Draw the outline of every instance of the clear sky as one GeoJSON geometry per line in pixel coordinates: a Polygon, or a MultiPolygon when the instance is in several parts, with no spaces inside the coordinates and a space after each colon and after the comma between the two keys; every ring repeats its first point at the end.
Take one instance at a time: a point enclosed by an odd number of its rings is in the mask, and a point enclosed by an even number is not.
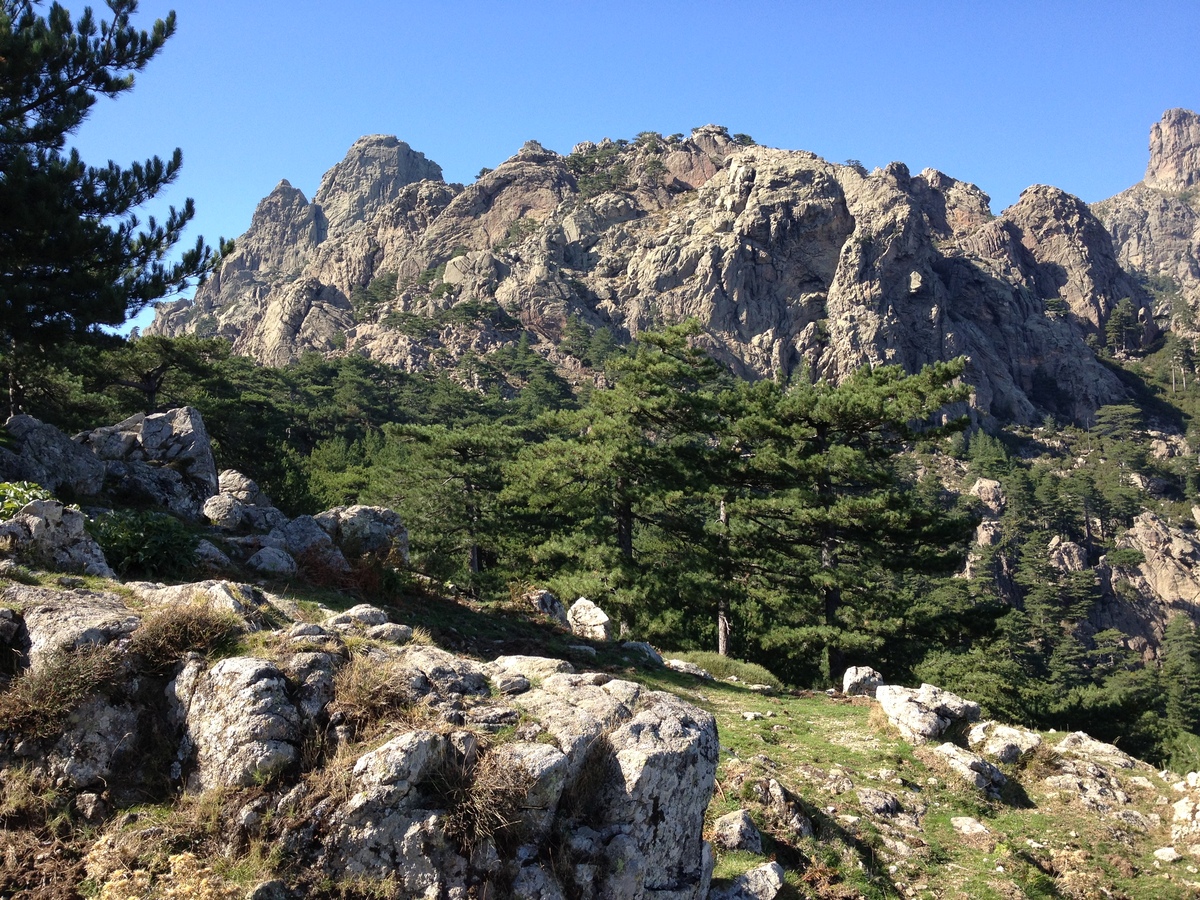
{"type": "MultiPolygon", "coordinates": [[[[929,165],[983,188],[999,212],[1032,183],[1053,183],[1091,202],[1109,197],[1143,177],[1150,126],[1171,106],[1200,110],[1200,4],[1199,0],[926,2],[667,0],[465,0],[461,1],[142,0],[136,21],[145,27],[174,8],[178,31],[125,96],[99,102],[72,142],[90,163],[125,162],[184,149],[184,173],[164,196],[169,203],[193,196],[199,211],[189,237],[235,237],[246,229],[255,206],[283,177],[312,197],[322,176],[363,133],[393,133],[441,165],[448,181],[470,182],[482,166],[495,167],[530,138],[564,154],[578,141],[633,136],[646,129],[668,134],[715,122],[770,146],[811,150],[832,161],[859,160],[870,168],[901,159],[915,172],[929,165]]],[[[61,0],[73,13],[83,9],[79,0],[61,0]]]]}

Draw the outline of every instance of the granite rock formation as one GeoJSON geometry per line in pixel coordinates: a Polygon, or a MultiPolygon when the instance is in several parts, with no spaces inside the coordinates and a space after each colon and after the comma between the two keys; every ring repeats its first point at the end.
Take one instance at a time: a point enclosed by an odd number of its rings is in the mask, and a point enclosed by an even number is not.
{"type": "Polygon", "coordinates": [[[1094,210],[1110,233],[1120,264],[1156,280],[1164,300],[1162,314],[1170,316],[1173,329],[1195,332],[1194,314],[1200,307],[1200,114],[1184,109],[1171,109],[1151,128],[1149,158],[1145,179],[1117,195],[1094,205],[1094,210]]]}
{"type": "Polygon", "coordinates": [[[1115,303],[1129,296],[1147,338],[1155,331],[1149,295],[1122,270],[1103,226],[1082,201],[1054,188],[1035,186],[997,218],[979,188],[930,169],[914,175],[900,162],[870,173],[858,166],[833,164],[808,153],[749,145],[712,125],[685,137],[642,134],[635,142],[580,143],[565,157],[532,142],[470,186],[444,184],[436,166],[395,138],[363,137],[325,178],[311,203],[285,180],[262,202],[233,255],[193,300],[162,305],[150,333],[224,335],[237,351],[276,366],[306,351],[362,353],[409,370],[455,365],[466,353],[485,354],[528,333],[537,349],[570,373],[581,365],[556,347],[571,317],[627,340],[641,331],[694,316],[703,324],[711,351],[741,374],[762,378],[803,369],[838,381],[862,365],[899,364],[911,372],[930,362],[966,355],[976,409],[1006,419],[1030,423],[1048,411],[1077,419],[1124,396],[1124,389],[1095,359],[1086,342],[1100,338],[1115,303]]]}

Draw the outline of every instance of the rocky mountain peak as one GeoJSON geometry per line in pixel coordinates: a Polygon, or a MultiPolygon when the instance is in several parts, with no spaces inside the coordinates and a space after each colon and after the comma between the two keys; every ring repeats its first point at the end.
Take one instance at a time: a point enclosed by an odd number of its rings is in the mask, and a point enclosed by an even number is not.
{"type": "Polygon", "coordinates": [[[1152,126],[1150,137],[1150,158],[1144,181],[1149,186],[1165,191],[1183,191],[1200,184],[1200,115],[1189,110],[1177,108],[1166,111],[1160,121],[1152,126]]]}
{"type": "Polygon", "coordinates": [[[1169,316],[1174,331],[1195,332],[1195,312],[1200,309],[1200,208],[1195,189],[1200,187],[1200,114],[1179,108],[1167,110],[1151,130],[1149,162],[1144,180],[1093,207],[1110,234],[1120,264],[1133,271],[1154,278],[1160,295],[1159,314],[1169,316]]]}
{"type": "Polygon", "coordinates": [[[351,147],[343,160],[325,173],[313,202],[322,208],[332,232],[339,232],[354,224],[371,218],[383,207],[398,197],[405,186],[422,180],[443,181],[441,167],[393,136],[372,135],[359,138],[351,147]]]}
{"type": "Polygon", "coordinates": [[[557,343],[570,318],[623,338],[690,317],[703,323],[713,353],[742,375],[763,378],[804,368],[838,381],[863,365],[893,363],[913,372],[936,360],[967,356],[977,410],[1005,419],[1037,422],[1047,411],[1077,419],[1125,396],[1122,386],[1099,366],[1085,341],[1104,341],[1106,322],[1118,301],[1130,296],[1149,335],[1154,330],[1148,299],[1117,262],[1108,233],[1084,203],[1057,189],[1036,185],[999,218],[980,188],[929,168],[915,175],[900,161],[869,174],[862,166],[832,164],[809,152],[767,148],[722,126],[708,125],[686,136],[641,132],[633,140],[582,142],[565,157],[529,140],[516,154],[466,187],[444,184],[439,167],[392,136],[362,137],[326,175],[312,203],[284,181],[263,202],[239,248],[192,301],[162,307],[149,334],[212,333],[228,336],[237,351],[278,366],[308,350],[361,353],[411,371],[433,365],[454,367],[467,351],[480,356],[526,334],[540,351],[562,362],[557,343]],[[429,330],[416,330],[413,317],[429,320],[429,330]]]}

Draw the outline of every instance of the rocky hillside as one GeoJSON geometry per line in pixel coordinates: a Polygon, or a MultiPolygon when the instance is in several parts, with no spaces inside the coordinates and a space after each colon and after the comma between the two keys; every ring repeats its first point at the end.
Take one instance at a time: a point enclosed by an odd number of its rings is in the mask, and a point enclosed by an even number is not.
{"type": "Polygon", "coordinates": [[[1118,258],[1122,265],[1158,279],[1159,290],[1183,302],[1160,312],[1170,316],[1174,327],[1195,332],[1195,313],[1200,307],[1200,115],[1184,109],[1173,109],[1166,112],[1150,133],[1150,157],[1145,178],[1125,191],[1094,206],[1094,211],[1111,233],[1118,258]]]}
{"type": "Polygon", "coordinates": [[[224,335],[240,353],[280,366],[307,350],[361,353],[404,368],[453,367],[468,354],[485,354],[528,333],[540,350],[568,372],[581,364],[556,347],[571,318],[626,338],[648,328],[695,317],[704,325],[712,352],[743,374],[761,377],[802,368],[838,381],[860,366],[898,363],[911,372],[930,362],[965,355],[977,409],[1014,422],[1038,421],[1047,411],[1077,419],[1126,396],[1122,385],[1096,361],[1088,343],[1103,343],[1107,320],[1120,299],[1131,298],[1137,340],[1150,338],[1155,328],[1150,297],[1120,266],[1104,226],[1080,200],[1052,187],[1034,186],[997,217],[979,188],[930,169],[914,175],[900,162],[868,174],[861,166],[832,164],[808,152],[768,149],[713,125],[685,137],[643,133],[634,141],[584,142],[565,157],[532,143],[469,186],[445,184],[437,166],[394,137],[365,137],[328,173],[312,202],[285,181],[260,203],[249,229],[219,273],[190,300],[162,306],[149,333],[224,335]]]}
{"type": "Polygon", "coordinates": [[[0,820],[7,844],[0,860],[0,894],[33,898],[361,898],[470,897],[767,900],[777,897],[1187,897],[1198,888],[1200,778],[1161,772],[1081,733],[1047,734],[981,721],[978,705],[932,686],[888,686],[869,668],[847,672],[842,691],[785,693],[662,658],[645,645],[620,644],[537,610],[562,611],[542,592],[492,612],[410,587],[367,603],[297,581],[258,585],[222,580],[174,585],[67,577],[7,564],[0,572],[0,649],[16,670],[0,676],[0,820]]]}

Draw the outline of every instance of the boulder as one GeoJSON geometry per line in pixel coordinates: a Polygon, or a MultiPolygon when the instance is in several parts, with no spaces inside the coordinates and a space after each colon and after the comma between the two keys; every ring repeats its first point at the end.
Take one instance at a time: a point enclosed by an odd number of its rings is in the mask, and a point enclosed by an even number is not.
{"type": "Polygon", "coordinates": [[[389,643],[404,644],[411,640],[413,636],[413,629],[408,626],[389,622],[367,627],[365,633],[368,638],[389,643]]]}
{"type": "Polygon", "coordinates": [[[727,850],[738,850],[762,854],[762,839],[748,812],[743,809],[721,816],[714,822],[711,841],[715,847],[727,850]]]}
{"type": "Polygon", "coordinates": [[[75,438],[105,463],[106,479],[112,491],[131,500],[152,503],[190,520],[199,520],[204,502],[219,491],[219,480],[208,435],[200,413],[192,407],[181,407],[161,413],[149,415],[139,413],[119,423],[80,434],[75,438]]]}
{"type": "Polygon", "coordinates": [[[858,799],[864,810],[874,815],[888,817],[897,815],[902,809],[898,799],[891,793],[877,789],[867,788],[858,788],[857,793],[858,799]]]}
{"type": "Polygon", "coordinates": [[[567,613],[568,620],[573,633],[577,636],[596,641],[607,641],[611,639],[612,633],[612,626],[609,618],[598,606],[588,599],[581,597],[570,607],[567,613]]]}
{"type": "Polygon", "coordinates": [[[192,659],[168,687],[168,696],[174,704],[174,717],[186,735],[180,751],[188,789],[198,791],[219,787],[245,787],[281,774],[298,760],[302,728],[301,715],[289,697],[289,688],[284,674],[271,661],[249,657],[235,657],[221,660],[206,670],[202,660],[192,659]]]}
{"type": "Polygon", "coordinates": [[[1060,756],[1068,754],[1090,763],[1123,769],[1138,769],[1148,770],[1152,768],[1147,764],[1135,759],[1113,745],[1099,741],[1082,732],[1075,732],[1068,735],[1052,748],[1060,756]]]}
{"type": "Polygon", "coordinates": [[[529,656],[501,656],[482,667],[488,678],[494,678],[501,674],[519,675],[532,679],[540,680],[554,674],[574,674],[574,669],[569,662],[560,659],[529,656]]]}
{"type": "Polygon", "coordinates": [[[994,758],[1003,764],[1014,764],[1041,746],[1041,738],[1034,732],[1021,728],[1003,725],[994,721],[986,721],[973,726],[968,733],[967,740],[970,747],[980,753],[994,758]]]}
{"type": "Polygon", "coordinates": [[[421,806],[418,786],[429,781],[452,760],[454,751],[448,737],[428,731],[406,732],[358,758],[353,768],[353,796],[326,814],[329,824],[329,864],[335,871],[378,878],[394,877],[405,896],[445,897],[452,889],[464,887],[467,865],[445,833],[445,815],[421,806]]]}
{"type": "Polygon", "coordinates": [[[256,482],[234,469],[227,469],[220,472],[218,478],[218,490],[220,494],[227,495],[245,505],[258,506],[272,506],[270,499],[262,492],[256,482]]]}
{"type": "Polygon", "coordinates": [[[102,646],[128,637],[140,625],[140,619],[126,607],[117,594],[79,589],[61,591],[31,586],[13,585],[0,594],[4,601],[20,609],[29,643],[28,655],[30,667],[36,671],[56,652],[77,650],[87,646],[102,646]]]}
{"type": "Polygon", "coordinates": [[[230,612],[242,619],[249,630],[257,630],[261,622],[261,613],[269,604],[265,595],[254,585],[223,580],[207,580],[199,582],[168,586],[163,584],[147,582],[128,582],[124,585],[141,602],[155,608],[197,603],[205,604],[216,610],[230,612]]]}
{"type": "MultiPolygon", "coordinates": [[[[705,856],[702,837],[704,815],[714,784],[718,753],[717,726],[712,716],[667,693],[655,692],[646,697],[638,714],[608,735],[615,767],[614,776],[600,789],[595,822],[621,826],[644,860],[644,870],[636,879],[639,888],[648,892],[708,883],[712,869],[705,870],[705,856]]],[[[610,849],[609,859],[617,855],[610,849]]]]}
{"type": "Polygon", "coordinates": [[[969,836],[984,835],[990,833],[989,829],[973,817],[959,816],[951,818],[951,823],[956,833],[965,836],[969,836]]]}
{"type": "Polygon", "coordinates": [[[571,627],[566,611],[561,602],[554,594],[547,590],[535,589],[525,594],[524,600],[538,612],[558,622],[564,626],[571,627]]]}
{"type": "Polygon", "coordinates": [[[205,518],[213,525],[228,530],[235,530],[242,524],[245,513],[245,504],[232,495],[223,492],[206,499],[201,510],[205,518]]]}
{"type": "Polygon", "coordinates": [[[776,862],[769,862],[748,871],[734,878],[730,885],[712,889],[708,896],[710,900],[773,900],[782,890],[784,883],[784,869],[776,862]]]}
{"type": "Polygon", "coordinates": [[[408,563],[408,535],[398,514],[393,510],[382,507],[355,505],[334,508],[318,514],[314,520],[328,535],[345,557],[356,558],[369,555],[385,561],[394,554],[397,560],[404,563],[408,563]]]}
{"type": "Polygon", "coordinates": [[[340,549],[336,547],[328,534],[312,516],[299,516],[273,531],[270,536],[273,540],[282,541],[288,553],[300,567],[312,574],[342,576],[350,573],[350,567],[340,549]]]}
{"type": "Polygon", "coordinates": [[[638,654],[654,665],[663,665],[663,658],[653,646],[646,642],[628,641],[622,644],[622,649],[628,651],[638,654]]]}
{"type": "Polygon", "coordinates": [[[887,685],[879,686],[876,697],[883,711],[905,738],[914,743],[930,742],[979,718],[980,710],[978,705],[934,686],[925,684],[918,689],[887,685]]]}
{"type": "Polygon", "coordinates": [[[935,751],[944,757],[952,771],[968,783],[991,794],[997,794],[1007,781],[1006,776],[993,765],[977,755],[950,743],[942,743],[935,751]]]}
{"type": "Polygon", "coordinates": [[[115,703],[104,697],[93,697],[72,711],[66,718],[62,734],[46,757],[46,765],[52,777],[63,780],[72,790],[85,791],[89,789],[106,790],[112,782],[127,788],[131,772],[136,774],[141,765],[139,739],[141,712],[135,705],[125,702],[115,703]]]}
{"type": "Polygon", "coordinates": [[[295,560],[285,551],[274,547],[264,547],[249,558],[246,563],[250,568],[268,577],[279,578],[291,577],[297,573],[298,567],[295,560]]]}
{"type": "Polygon", "coordinates": [[[388,624],[388,615],[383,609],[367,604],[359,604],[349,609],[327,618],[323,624],[326,628],[331,628],[340,630],[350,628],[364,628],[388,624]]]}
{"type": "Polygon", "coordinates": [[[141,460],[115,460],[106,463],[106,488],[111,496],[125,505],[153,508],[167,511],[180,518],[192,522],[202,522],[204,497],[196,497],[195,485],[190,485],[181,473],[172,468],[153,465],[141,460]]]}
{"type": "Polygon", "coordinates": [[[520,802],[525,826],[524,839],[528,841],[541,841],[547,837],[560,799],[566,785],[570,768],[566,755],[553,746],[542,743],[520,742],[510,742],[498,745],[492,752],[501,766],[518,768],[525,771],[531,779],[530,786],[525,796],[520,802]]]}
{"type": "Polygon", "coordinates": [[[774,821],[797,838],[811,837],[814,833],[812,822],[804,813],[803,808],[798,799],[774,778],[768,778],[753,784],[753,791],[757,799],[767,810],[774,821]]]}
{"type": "Polygon", "coordinates": [[[15,443],[13,451],[0,448],[0,481],[33,481],[53,492],[62,490],[81,497],[97,495],[103,486],[105,471],[103,463],[85,447],[54,427],[28,415],[17,415],[9,418],[5,426],[15,443]]]}
{"type": "Polygon", "coordinates": [[[80,511],[53,500],[39,500],[28,503],[12,518],[0,524],[0,552],[22,558],[51,569],[110,578],[117,577],[106,561],[102,550],[86,531],[85,519],[80,511]]]}
{"type": "Polygon", "coordinates": [[[875,697],[877,688],[884,683],[882,675],[871,667],[850,667],[843,675],[843,693],[849,696],[864,696],[875,697]]]}
{"type": "Polygon", "coordinates": [[[664,666],[672,670],[706,680],[714,680],[714,677],[708,671],[693,663],[678,659],[665,659],[664,666]]]}
{"type": "Polygon", "coordinates": [[[211,573],[217,573],[228,572],[233,566],[232,561],[223,551],[211,542],[202,538],[197,544],[195,554],[197,564],[201,569],[211,573]]]}

